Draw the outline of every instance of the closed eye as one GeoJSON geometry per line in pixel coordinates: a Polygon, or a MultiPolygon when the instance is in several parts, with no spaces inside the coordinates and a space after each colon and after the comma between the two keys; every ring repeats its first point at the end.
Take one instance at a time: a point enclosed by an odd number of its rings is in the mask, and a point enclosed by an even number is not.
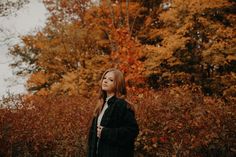
{"type": "Polygon", "coordinates": [[[109,79],[108,80],[112,82],[115,80],[111,77],[106,78],[108,77],[104,77],[103,80],[109,79]]]}

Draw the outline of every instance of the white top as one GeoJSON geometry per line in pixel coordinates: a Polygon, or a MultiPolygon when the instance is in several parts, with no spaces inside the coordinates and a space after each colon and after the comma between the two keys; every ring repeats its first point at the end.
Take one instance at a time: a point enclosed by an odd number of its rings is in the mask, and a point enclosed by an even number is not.
{"type": "Polygon", "coordinates": [[[98,117],[97,121],[97,125],[100,126],[102,118],[105,112],[108,107],[108,102],[107,104],[108,101],[112,96],[108,97],[107,97],[105,101],[105,103],[101,112],[98,117]]]}

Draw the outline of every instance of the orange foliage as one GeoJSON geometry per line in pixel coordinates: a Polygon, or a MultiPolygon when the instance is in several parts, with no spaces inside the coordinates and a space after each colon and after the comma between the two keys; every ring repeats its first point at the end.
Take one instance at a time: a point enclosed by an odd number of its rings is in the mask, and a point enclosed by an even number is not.
{"type": "Polygon", "coordinates": [[[126,77],[126,81],[127,81],[129,86],[135,86],[140,85],[144,86],[144,78],[142,73],[144,69],[143,68],[142,62],[140,60],[141,56],[142,58],[141,48],[142,48],[140,44],[131,37],[129,33],[129,30],[120,28],[112,32],[111,37],[114,42],[115,42],[117,46],[117,50],[112,52],[111,54],[111,58],[115,64],[120,69],[125,73],[126,77]]]}
{"type": "Polygon", "coordinates": [[[85,154],[85,134],[94,105],[93,101],[98,87],[98,83],[102,73],[107,68],[116,67],[122,70],[125,74],[129,89],[129,98],[136,106],[138,119],[141,131],[136,143],[136,153],[141,156],[207,156],[217,153],[223,156],[235,156],[235,109],[234,105],[236,98],[235,39],[235,2],[227,0],[217,0],[213,1],[201,0],[169,0],[131,1],[128,8],[124,0],[122,4],[103,0],[101,6],[95,6],[85,9],[89,4],[87,0],[81,1],[61,1],[45,0],[45,3],[52,14],[44,30],[33,36],[23,36],[24,48],[17,45],[12,49],[11,54],[20,56],[22,61],[15,63],[15,67],[24,62],[31,64],[27,70],[31,75],[28,81],[28,89],[43,97],[34,96],[18,104],[18,108],[11,110],[4,109],[0,110],[0,155],[11,156],[13,152],[38,156],[76,156],[85,154]],[[203,94],[224,96],[224,100],[205,96],[203,94]],[[151,89],[158,89],[161,91],[155,91],[151,89]]]}
{"type": "MultiPolygon", "coordinates": [[[[143,45],[146,44],[143,49],[146,59],[144,63],[145,74],[148,79],[147,83],[154,88],[162,86],[169,86],[173,84],[185,84],[196,83],[202,86],[205,93],[209,95],[223,95],[224,91],[236,84],[231,76],[230,81],[232,83],[221,83],[231,73],[235,74],[235,59],[232,54],[235,50],[235,29],[231,26],[235,25],[235,7],[234,2],[226,0],[209,1],[203,0],[189,0],[185,1],[177,0],[165,1],[158,7],[154,8],[152,12],[143,21],[143,29],[138,29],[138,33],[137,36],[143,45]]],[[[231,89],[233,93],[236,89],[231,89]]]]}
{"type": "Polygon", "coordinates": [[[90,0],[69,0],[71,1],[63,0],[43,0],[43,1],[47,8],[54,16],[52,16],[51,20],[54,22],[64,22],[70,20],[79,20],[83,21],[83,17],[87,8],[90,6],[90,0]]]}
{"type": "MultiPolygon", "coordinates": [[[[147,86],[152,88],[156,88],[170,86],[174,84],[190,84],[195,83],[202,86],[205,94],[223,96],[227,99],[234,97],[235,83],[234,78],[229,76],[235,76],[235,33],[233,25],[235,25],[234,2],[226,0],[221,1],[189,0],[183,2],[179,0],[171,1],[149,1],[145,2],[135,1],[130,2],[129,5],[123,1],[116,2],[112,1],[102,1],[102,5],[88,8],[84,10],[80,8],[84,4],[88,5],[87,1],[57,1],[59,9],[56,11],[56,1],[44,1],[49,8],[53,6],[53,10],[64,15],[52,14],[47,26],[43,32],[39,32],[36,36],[30,36],[22,37],[26,47],[15,46],[11,53],[22,57],[22,62],[27,62],[35,66],[35,69],[28,69],[32,73],[45,73],[45,85],[39,84],[34,87],[28,89],[35,89],[42,93],[59,93],[80,94],[87,95],[95,87],[102,72],[109,67],[117,67],[124,71],[129,86],[142,87],[147,86]],[[81,16],[82,20],[72,20],[67,19],[66,15],[71,15],[71,13],[81,16]],[[73,79],[64,79],[72,73],[73,73],[73,79]],[[231,81],[223,81],[227,77],[231,81]]],[[[36,74],[32,76],[29,82],[35,82],[36,74]]]]}

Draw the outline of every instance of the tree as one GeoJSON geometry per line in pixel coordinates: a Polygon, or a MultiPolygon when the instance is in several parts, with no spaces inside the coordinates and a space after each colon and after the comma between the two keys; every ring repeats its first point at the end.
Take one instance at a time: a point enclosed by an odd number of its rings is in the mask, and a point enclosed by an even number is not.
{"type": "Polygon", "coordinates": [[[190,83],[188,84],[195,83],[201,85],[206,94],[221,95],[229,88],[236,85],[234,81],[235,69],[235,58],[231,56],[235,48],[234,40],[235,38],[234,28],[232,27],[235,23],[235,14],[233,10],[235,9],[235,2],[225,0],[225,1],[188,1],[173,0],[167,7],[162,3],[160,8],[156,8],[145,18],[144,23],[145,26],[138,30],[138,34],[137,36],[143,45],[147,45],[145,51],[147,59],[144,62],[145,70],[151,87],[155,88],[157,84],[164,86],[168,86],[174,83],[181,84],[190,83]]]}
{"type": "Polygon", "coordinates": [[[10,1],[6,0],[8,1],[1,1],[0,4],[0,17],[3,16],[9,16],[7,15],[11,14],[16,11],[23,7],[25,4],[29,3],[29,0],[22,0],[14,1],[10,1]]]}
{"type": "MultiPolygon", "coordinates": [[[[67,18],[53,15],[44,32],[39,33],[36,37],[25,37],[26,46],[21,50],[18,46],[15,52],[21,56],[24,61],[31,60],[31,63],[35,63],[37,68],[33,72],[40,71],[40,75],[44,74],[48,76],[47,83],[39,86],[48,90],[52,89],[60,89],[56,84],[62,83],[65,78],[72,77],[80,80],[79,86],[83,85],[83,89],[91,89],[98,79],[101,72],[105,67],[114,66],[121,68],[126,74],[130,86],[156,88],[170,86],[174,84],[180,85],[185,84],[197,84],[202,86],[205,93],[215,95],[233,95],[235,88],[235,59],[234,54],[235,46],[234,42],[235,36],[234,32],[235,18],[234,10],[235,8],[235,2],[226,0],[208,1],[189,1],[174,0],[172,1],[121,1],[117,4],[112,5],[113,1],[103,1],[106,5],[95,6],[88,8],[86,12],[80,12],[83,16],[82,20],[73,20],[69,23],[61,22],[60,18],[67,18]],[[124,17],[125,11],[129,13],[127,19],[131,25],[118,25],[121,17],[124,17]],[[77,77],[74,76],[75,73],[83,73],[77,77]],[[94,70],[98,67],[98,71],[94,70]],[[101,63],[104,64],[102,68],[101,63]]],[[[65,5],[64,8],[70,8],[71,4],[60,0],[60,5],[65,5]]],[[[66,88],[59,86],[65,91],[69,91],[73,88],[66,88]]],[[[59,9],[58,12],[66,12],[59,9]]],[[[36,80],[33,77],[31,81],[36,80]]]]}
{"type": "Polygon", "coordinates": [[[67,22],[71,20],[79,20],[82,22],[83,22],[83,18],[86,11],[91,5],[91,1],[89,0],[69,0],[71,1],[63,0],[43,0],[44,3],[47,7],[50,12],[51,12],[53,16],[57,16],[57,17],[59,21],[63,21],[67,22]]]}

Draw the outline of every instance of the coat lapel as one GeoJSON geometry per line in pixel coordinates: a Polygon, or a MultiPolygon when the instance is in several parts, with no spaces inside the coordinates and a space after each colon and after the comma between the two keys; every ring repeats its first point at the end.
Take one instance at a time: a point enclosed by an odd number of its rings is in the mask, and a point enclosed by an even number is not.
{"type": "Polygon", "coordinates": [[[115,106],[114,103],[115,105],[116,97],[114,96],[110,98],[107,103],[108,103],[108,107],[105,112],[102,119],[101,124],[101,125],[106,127],[108,124],[111,118],[111,116],[115,106]]]}

